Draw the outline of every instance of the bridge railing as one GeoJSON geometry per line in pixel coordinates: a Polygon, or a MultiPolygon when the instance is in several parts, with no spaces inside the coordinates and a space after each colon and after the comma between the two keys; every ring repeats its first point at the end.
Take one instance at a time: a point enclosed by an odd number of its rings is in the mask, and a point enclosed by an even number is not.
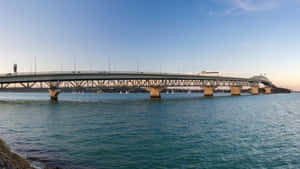
{"type": "MultiPolygon", "coordinates": [[[[104,73],[111,74],[127,74],[125,73],[132,74],[171,74],[177,74],[175,73],[167,73],[149,72],[145,72],[127,71],[47,71],[43,72],[27,72],[9,73],[4,73],[0,74],[0,77],[20,76],[29,75],[33,75],[31,76],[37,75],[41,75],[58,74],[56,75],[63,74],[94,74],[101,73],[106,74],[104,73]]],[[[182,75],[184,75],[183,73],[182,75]]]]}
{"type": "Polygon", "coordinates": [[[52,75],[62,75],[79,74],[77,75],[84,74],[127,74],[144,75],[142,74],[149,75],[179,75],[186,76],[184,75],[200,76],[204,76],[223,77],[242,78],[248,78],[252,76],[239,76],[235,74],[224,73],[216,74],[211,74],[191,73],[176,73],[156,72],[147,72],[127,71],[45,71],[43,72],[26,72],[10,73],[6,73],[0,74],[0,78],[3,77],[9,77],[28,76],[33,76],[52,75]]]}

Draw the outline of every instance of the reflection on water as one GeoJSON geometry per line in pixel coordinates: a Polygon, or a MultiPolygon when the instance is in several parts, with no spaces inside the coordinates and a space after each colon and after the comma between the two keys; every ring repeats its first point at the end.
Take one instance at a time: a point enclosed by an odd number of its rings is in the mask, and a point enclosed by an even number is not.
{"type": "Polygon", "coordinates": [[[38,161],[53,166],[59,166],[65,168],[275,168],[299,168],[300,146],[300,94],[263,95],[253,96],[230,97],[226,94],[211,98],[206,98],[199,94],[164,94],[161,101],[152,101],[147,94],[61,94],[58,102],[48,102],[49,97],[47,93],[0,93],[0,107],[1,111],[0,122],[0,137],[7,141],[14,150],[34,161],[38,161]]]}

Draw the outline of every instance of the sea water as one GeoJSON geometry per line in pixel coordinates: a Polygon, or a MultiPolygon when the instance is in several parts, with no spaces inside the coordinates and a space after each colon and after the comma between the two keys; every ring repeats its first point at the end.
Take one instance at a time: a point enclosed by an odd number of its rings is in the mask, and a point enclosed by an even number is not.
{"type": "Polygon", "coordinates": [[[35,164],[72,169],[129,168],[223,168],[300,168],[300,94],[245,95],[236,97],[232,97],[227,94],[219,94],[215,97],[207,98],[198,93],[185,94],[163,94],[161,100],[151,100],[148,94],[108,94],[104,93],[98,94],[60,94],[58,102],[51,102],[47,93],[0,93],[0,138],[6,141],[12,149],[35,164]]]}

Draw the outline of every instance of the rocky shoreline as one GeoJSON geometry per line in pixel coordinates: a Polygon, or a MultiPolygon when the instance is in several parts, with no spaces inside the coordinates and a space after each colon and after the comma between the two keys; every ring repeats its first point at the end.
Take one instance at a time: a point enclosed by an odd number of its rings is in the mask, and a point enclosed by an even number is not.
{"type": "MultiPolygon", "coordinates": [[[[11,152],[10,148],[7,146],[5,142],[0,139],[0,168],[3,169],[33,169],[35,168],[31,167],[30,162],[22,158],[22,157],[15,153],[11,152]]],[[[52,169],[50,168],[44,168],[47,169],[52,169]]],[[[55,168],[58,169],[60,168],[55,168]]]]}

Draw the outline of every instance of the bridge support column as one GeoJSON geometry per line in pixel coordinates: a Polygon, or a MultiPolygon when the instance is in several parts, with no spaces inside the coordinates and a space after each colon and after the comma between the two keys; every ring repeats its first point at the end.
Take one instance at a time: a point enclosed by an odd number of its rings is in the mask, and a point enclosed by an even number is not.
{"type": "Polygon", "coordinates": [[[271,91],[271,87],[265,87],[265,94],[271,94],[272,92],[271,91]]]}
{"type": "Polygon", "coordinates": [[[251,86],[251,91],[252,95],[256,95],[259,94],[259,87],[253,86],[252,88],[251,86]]]}
{"type": "Polygon", "coordinates": [[[203,87],[204,92],[204,96],[211,97],[209,96],[213,96],[213,92],[214,88],[212,87],[210,87],[206,86],[208,87],[203,87]]]}
{"type": "Polygon", "coordinates": [[[58,100],[58,96],[60,92],[60,90],[58,89],[48,89],[50,95],[50,99],[53,101],[57,101],[58,100]]]}
{"type": "Polygon", "coordinates": [[[149,87],[151,88],[146,88],[146,90],[150,92],[150,94],[151,98],[160,99],[161,97],[160,93],[162,89],[163,88],[157,87],[149,87]]]}
{"type": "Polygon", "coordinates": [[[103,93],[103,90],[101,88],[97,90],[96,93],[103,93]]]}
{"type": "Polygon", "coordinates": [[[241,87],[239,86],[232,86],[231,89],[231,95],[234,96],[240,96],[241,87]]]}

